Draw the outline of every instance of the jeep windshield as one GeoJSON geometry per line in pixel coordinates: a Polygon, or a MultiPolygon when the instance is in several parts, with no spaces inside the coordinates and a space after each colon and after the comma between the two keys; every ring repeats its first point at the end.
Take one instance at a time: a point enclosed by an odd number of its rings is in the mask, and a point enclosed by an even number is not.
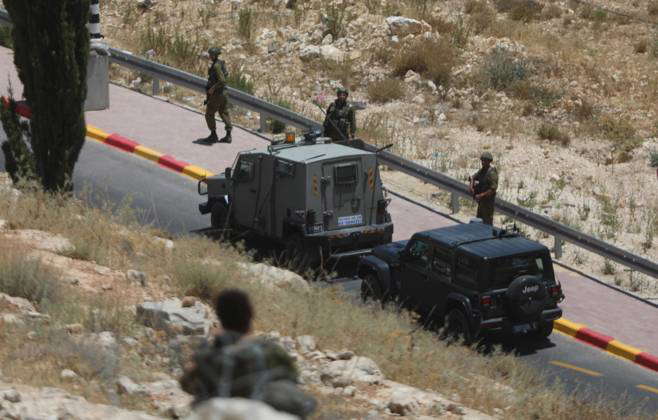
{"type": "Polygon", "coordinates": [[[533,254],[535,255],[527,255],[499,258],[491,261],[492,275],[490,287],[497,288],[505,288],[517,277],[521,275],[540,275],[546,280],[553,280],[553,274],[552,263],[549,256],[533,254]]]}

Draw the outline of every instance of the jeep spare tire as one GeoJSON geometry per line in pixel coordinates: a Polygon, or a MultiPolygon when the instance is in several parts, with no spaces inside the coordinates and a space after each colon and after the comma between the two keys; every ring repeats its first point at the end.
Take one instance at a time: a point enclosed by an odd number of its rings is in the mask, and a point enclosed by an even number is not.
{"type": "Polygon", "coordinates": [[[518,277],[512,281],[507,290],[507,298],[510,312],[519,320],[527,321],[538,318],[544,306],[547,295],[547,291],[542,278],[538,276],[524,275],[518,277]]]}

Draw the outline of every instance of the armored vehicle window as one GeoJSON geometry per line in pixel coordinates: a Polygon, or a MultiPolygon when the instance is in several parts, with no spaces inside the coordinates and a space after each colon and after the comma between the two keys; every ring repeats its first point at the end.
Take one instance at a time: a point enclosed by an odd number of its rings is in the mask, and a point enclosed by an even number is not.
{"type": "Polygon", "coordinates": [[[277,159],[275,170],[277,174],[283,177],[294,177],[294,173],[295,167],[294,163],[278,160],[277,159]]]}
{"type": "Polygon", "coordinates": [[[236,180],[239,182],[245,182],[253,179],[254,171],[254,163],[251,159],[242,158],[239,162],[236,171],[236,180]]]}
{"type": "Polygon", "coordinates": [[[334,168],[335,172],[334,176],[336,185],[349,185],[357,183],[357,165],[353,164],[344,164],[342,165],[336,165],[334,168]]]}
{"type": "Polygon", "coordinates": [[[550,278],[550,274],[545,272],[545,268],[546,264],[541,255],[534,255],[532,256],[517,256],[498,259],[493,261],[493,271],[492,286],[497,287],[505,287],[509,285],[513,279],[521,275],[541,275],[545,278],[550,278]]]}
{"type": "Polygon", "coordinates": [[[409,258],[410,262],[427,267],[429,263],[431,254],[431,248],[429,244],[425,242],[418,240],[414,240],[409,247],[409,258]]]}

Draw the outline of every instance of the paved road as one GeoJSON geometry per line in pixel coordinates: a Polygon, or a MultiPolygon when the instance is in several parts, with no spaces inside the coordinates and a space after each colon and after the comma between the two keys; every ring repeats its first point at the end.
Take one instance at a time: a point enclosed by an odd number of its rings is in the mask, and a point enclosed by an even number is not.
{"type": "MultiPolygon", "coordinates": [[[[116,201],[132,195],[134,207],[142,210],[142,220],[177,233],[185,233],[208,225],[208,217],[201,217],[195,209],[199,200],[193,182],[179,175],[163,170],[144,160],[89,141],[83,151],[75,175],[76,185],[80,187],[87,182],[94,188],[102,190],[106,200],[116,201]]],[[[165,153],[209,169],[218,171],[231,164],[237,151],[263,146],[263,140],[245,131],[234,130],[234,144],[207,146],[192,144],[193,140],[206,134],[201,116],[178,107],[116,86],[111,86],[111,110],[87,113],[87,121],[108,132],[116,132],[165,153]]],[[[539,366],[547,366],[551,374],[557,375],[572,386],[582,380],[614,397],[623,389],[637,398],[646,397],[652,398],[651,409],[658,410],[658,384],[654,373],[623,360],[619,360],[573,340],[557,334],[552,339],[553,346],[540,345],[520,348],[521,353],[530,353],[524,358],[539,366]],[[639,389],[638,385],[649,387],[639,389]]],[[[658,339],[653,326],[658,319],[658,310],[570,272],[557,270],[568,298],[563,305],[566,317],[658,355],[658,339]]],[[[448,220],[399,200],[395,200],[391,208],[396,226],[395,239],[407,238],[414,231],[450,224],[448,220]]],[[[20,84],[16,82],[10,55],[6,50],[0,48],[0,66],[13,81],[14,92],[20,97],[20,84]]],[[[6,76],[1,82],[0,89],[6,90],[6,76]]]]}

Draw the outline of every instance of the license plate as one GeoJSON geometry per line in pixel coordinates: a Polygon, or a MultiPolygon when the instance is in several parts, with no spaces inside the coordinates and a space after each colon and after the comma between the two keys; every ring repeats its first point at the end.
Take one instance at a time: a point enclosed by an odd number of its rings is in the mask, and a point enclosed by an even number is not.
{"type": "Polygon", "coordinates": [[[519,324],[521,325],[516,325],[512,326],[512,329],[513,333],[523,333],[527,332],[531,329],[530,324],[519,324]]]}
{"type": "Polygon", "coordinates": [[[359,225],[363,223],[363,217],[360,213],[356,215],[345,216],[339,217],[337,222],[338,226],[342,226],[359,225]]]}
{"type": "Polygon", "coordinates": [[[311,226],[310,228],[311,232],[309,233],[319,233],[323,232],[323,228],[324,228],[322,223],[318,224],[316,224],[311,226]]]}

